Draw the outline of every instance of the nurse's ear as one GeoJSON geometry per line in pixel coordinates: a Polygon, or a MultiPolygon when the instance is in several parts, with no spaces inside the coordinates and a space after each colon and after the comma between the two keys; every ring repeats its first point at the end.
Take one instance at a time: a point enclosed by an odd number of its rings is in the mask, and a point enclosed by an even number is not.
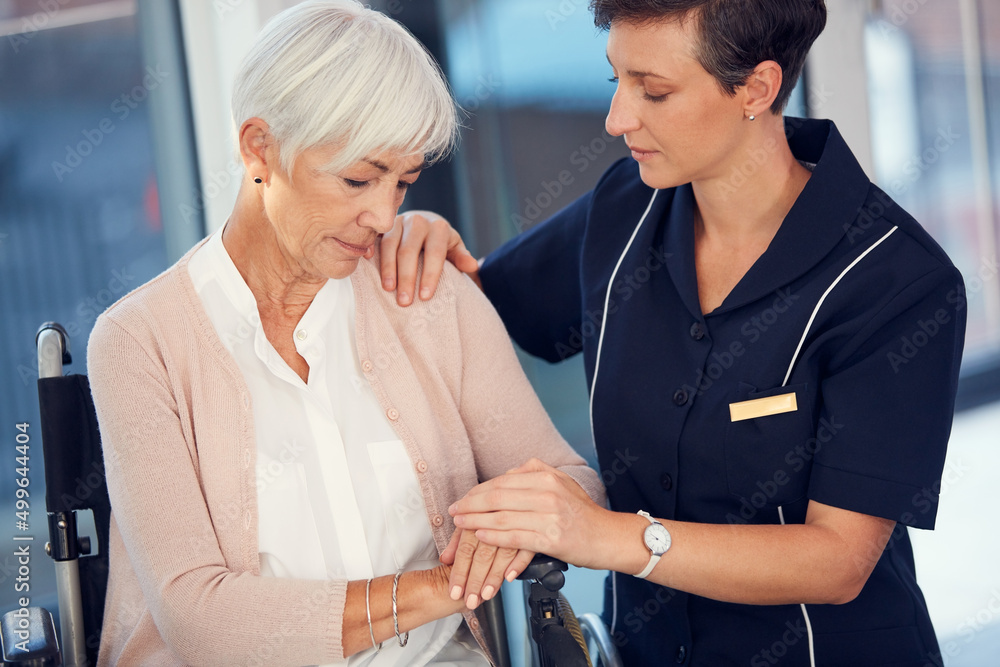
{"type": "Polygon", "coordinates": [[[763,117],[770,109],[780,92],[783,79],[783,72],[781,67],[777,62],[768,60],[760,63],[749,76],[745,84],[738,89],[743,98],[743,108],[745,117],[763,117]]]}

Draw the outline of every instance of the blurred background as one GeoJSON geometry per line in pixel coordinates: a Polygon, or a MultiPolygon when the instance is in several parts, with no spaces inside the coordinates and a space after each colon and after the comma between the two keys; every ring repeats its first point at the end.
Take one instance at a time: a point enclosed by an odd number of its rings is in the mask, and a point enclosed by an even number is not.
{"type": "MultiPolygon", "coordinates": [[[[33,335],[43,320],[58,320],[70,333],[75,372],[85,373],[86,342],[97,315],[117,299],[165,269],[203,236],[224,224],[243,171],[234,154],[228,103],[231,78],[260,25],[293,0],[0,0],[0,611],[15,606],[14,527],[15,423],[31,424],[31,533],[37,537],[30,584],[33,603],[54,599],[52,564],[40,554],[46,535],[33,335]]],[[[1000,654],[1000,583],[997,484],[1000,480],[1000,245],[1000,4],[993,0],[827,0],[830,24],[815,47],[788,114],[834,119],[872,179],[924,224],[964,273],[969,292],[969,324],[958,411],[943,486],[937,531],[912,531],[919,571],[944,654],[936,664],[955,666],[995,665],[1000,654]]],[[[368,3],[404,23],[439,59],[467,116],[459,153],[425,173],[404,206],[437,210],[457,224],[472,252],[482,255],[554,213],[593,186],[605,168],[627,152],[622,141],[606,136],[603,122],[614,89],[605,57],[606,36],[595,29],[585,0],[372,0],[368,3]]],[[[554,367],[522,355],[526,371],[563,434],[593,464],[582,363],[572,359],[554,367]]],[[[569,593],[579,611],[599,609],[599,574],[574,570],[569,593]]]]}

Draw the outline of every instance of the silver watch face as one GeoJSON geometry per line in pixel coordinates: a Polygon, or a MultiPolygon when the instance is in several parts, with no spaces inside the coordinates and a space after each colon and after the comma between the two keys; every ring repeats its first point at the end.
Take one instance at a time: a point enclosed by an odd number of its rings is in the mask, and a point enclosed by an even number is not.
{"type": "Polygon", "coordinates": [[[654,556],[662,556],[670,548],[671,542],[671,536],[665,527],[659,523],[652,523],[645,529],[644,536],[644,542],[654,556]]]}

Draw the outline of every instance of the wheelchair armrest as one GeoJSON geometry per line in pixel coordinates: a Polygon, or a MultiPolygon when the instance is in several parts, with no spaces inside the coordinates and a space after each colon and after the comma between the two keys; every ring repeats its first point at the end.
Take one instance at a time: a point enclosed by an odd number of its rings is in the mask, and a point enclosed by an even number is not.
{"type": "Polygon", "coordinates": [[[565,577],[563,573],[568,570],[568,565],[563,561],[540,553],[535,555],[530,563],[516,579],[524,581],[536,581],[543,585],[549,592],[558,592],[565,583],[565,577]]]}
{"type": "Polygon", "coordinates": [[[622,661],[608,629],[598,614],[592,613],[585,613],[578,616],[579,624],[592,655],[596,652],[600,657],[600,664],[604,667],[623,667],[622,661]]]}
{"type": "Polygon", "coordinates": [[[0,645],[3,665],[17,665],[21,667],[60,667],[61,659],[56,632],[52,616],[47,610],[39,607],[22,607],[13,611],[7,612],[0,620],[0,645]]]}

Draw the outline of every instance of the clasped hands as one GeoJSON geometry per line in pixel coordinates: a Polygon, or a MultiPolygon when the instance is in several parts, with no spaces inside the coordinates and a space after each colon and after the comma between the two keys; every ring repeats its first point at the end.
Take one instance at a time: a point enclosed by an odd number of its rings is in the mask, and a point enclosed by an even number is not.
{"type": "Polygon", "coordinates": [[[465,599],[468,609],[475,609],[482,602],[495,596],[504,580],[512,581],[527,567],[536,553],[544,553],[578,566],[589,567],[599,566],[600,557],[594,548],[600,546],[598,519],[608,511],[596,505],[574,479],[565,473],[535,458],[507,473],[477,486],[448,510],[456,524],[456,531],[440,559],[443,564],[452,566],[449,585],[452,600],[465,599]]]}

